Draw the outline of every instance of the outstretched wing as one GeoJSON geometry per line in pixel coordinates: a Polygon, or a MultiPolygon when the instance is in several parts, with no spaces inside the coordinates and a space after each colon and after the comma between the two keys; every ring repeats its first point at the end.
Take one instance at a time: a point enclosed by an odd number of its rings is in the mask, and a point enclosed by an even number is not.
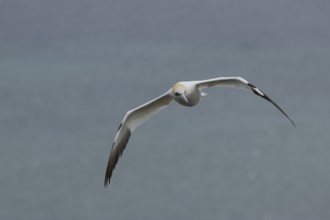
{"type": "Polygon", "coordinates": [[[199,90],[209,87],[213,87],[217,86],[238,88],[246,90],[251,91],[255,94],[265,99],[271,103],[288,118],[294,127],[295,127],[295,125],[291,118],[270,98],[263,92],[259,89],[250,83],[246,80],[240,77],[217,77],[219,78],[215,78],[206,80],[197,81],[196,85],[199,90]]]}
{"type": "Polygon", "coordinates": [[[127,112],[123,120],[118,129],[110,154],[107,166],[104,183],[105,188],[110,182],[111,177],[114,169],[127,144],[132,133],[138,126],[146,121],[161,110],[168,106],[172,100],[172,98],[169,91],[155,99],[152,100],[142,105],[127,112]]]}

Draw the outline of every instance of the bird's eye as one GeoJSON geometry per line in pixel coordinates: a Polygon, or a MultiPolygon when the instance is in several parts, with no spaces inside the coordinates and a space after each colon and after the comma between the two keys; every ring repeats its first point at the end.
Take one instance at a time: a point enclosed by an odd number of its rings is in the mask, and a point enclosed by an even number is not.
{"type": "Polygon", "coordinates": [[[175,92],[175,96],[179,96],[180,94],[181,93],[175,92]]]}

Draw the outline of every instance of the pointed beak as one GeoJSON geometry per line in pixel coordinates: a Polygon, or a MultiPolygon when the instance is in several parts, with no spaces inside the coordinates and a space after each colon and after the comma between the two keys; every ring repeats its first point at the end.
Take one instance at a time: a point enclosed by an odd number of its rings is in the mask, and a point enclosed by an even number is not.
{"type": "Polygon", "coordinates": [[[189,103],[189,102],[184,93],[181,95],[186,102],[189,103]]]}

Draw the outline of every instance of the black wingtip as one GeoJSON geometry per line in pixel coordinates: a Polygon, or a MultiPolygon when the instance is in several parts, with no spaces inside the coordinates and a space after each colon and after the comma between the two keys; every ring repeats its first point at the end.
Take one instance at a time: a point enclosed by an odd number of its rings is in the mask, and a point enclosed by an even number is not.
{"type": "Polygon", "coordinates": [[[107,168],[106,174],[104,180],[104,188],[108,188],[109,184],[110,186],[111,173],[109,176],[109,171],[107,168]]]}
{"type": "MultiPolygon", "coordinates": [[[[114,142],[110,153],[107,166],[104,179],[104,188],[108,188],[108,187],[110,184],[110,180],[117,161],[118,161],[118,158],[116,159],[116,155],[114,158],[113,148],[115,144],[115,142],[114,142]]],[[[117,158],[118,157],[120,156],[117,156],[117,158]]]]}
{"type": "MultiPolygon", "coordinates": [[[[104,187],[106,188],[110,185],[110,181],[112,176],[112,174],[118,162],[120,155],[121,157],[126,146],[131,135],[131,131],[129,128],[125,128],[122,133],[121,136],[120,140],[114,142],[112,146],[108,161],[107,167],[105,175],[104,183],[104,187]]],[[[119,127],[119,128],[120,129],[122,126],[119,127]]]]}
{"type": "Polygon", "coordinates": [[[109,171],[107,168],[106,174],[104,180],[104,188],[108,188],[109,184],[110,186],[111,173],[109,176],[109,171]]]}
{"type": "Polygon", "coordinates": [[[108,188],[109,184],[110,186],[110,181],[106,179],[105,178],[104,184],[104,188],[108,188]]]}
{"type": "Polygon", "coordinates": [[[104,185],[105,189],[106,187],[107,189],[110,184],[110,180],[111,180],[112,173],[118,160],[118,156],[114,158],[113,157],[111,153],[110,155],[106,171],[104,181],[104,185]]]}
{"type": "Polygon", "coordinates": [[[259,89],[253,85],[249,83],[248,84],[251,88],[253,93],[265,99],[271,103],[290,121],[292,125],[296,128],[296,126],[292,119],[285,113],[283,109],[278,106],[272,99],[259,89]]]}
{"type": "Polygon", "coordinates": [[[282,112],[282,114],[286,116],[287,118],[296,129],[296,126],[292,119],[285,113],[283,109],[279,107],[276,103],[265,94],[263,93],[264,95],[260,97],[262,97],[274,105],[278,110],[282,112]]]}
{"type": "Polygon", "coordinates": [[[289,116],[285,114],[285,116],[289,119],[291,123],[294,127],[295,128],[296,128],[296,124],[294,122],[289,116]]]}

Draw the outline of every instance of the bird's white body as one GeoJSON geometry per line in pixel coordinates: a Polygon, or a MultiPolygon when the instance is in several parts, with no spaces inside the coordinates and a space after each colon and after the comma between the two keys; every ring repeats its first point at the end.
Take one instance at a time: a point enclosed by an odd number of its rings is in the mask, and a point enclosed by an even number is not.
{"type": "Polygon", "coordinates": [[[119,158],[122,154],[132,133],[138,126],[169,105],[173,100],[182,105],[190,107],[194,106],[198,104],[202,96],[207,95],[201,90],[210,87],[220,86],[223,87],[231,87],[238,88],[253,92],[255,94],[265,99],[270,102],[286,116],[291,122],[294,125],[293,121],[288,116],[281,108],[264,93],[244,79],[240,77],[218,77],[218,78],[196,81],[184,81],[176,83],[166,92],[162,95],[142,105],[127,112],[120,126],[119,127],[111,150],[105,177],[104,184],[106,187],[110,182],[110,178],[119,158]]]}

